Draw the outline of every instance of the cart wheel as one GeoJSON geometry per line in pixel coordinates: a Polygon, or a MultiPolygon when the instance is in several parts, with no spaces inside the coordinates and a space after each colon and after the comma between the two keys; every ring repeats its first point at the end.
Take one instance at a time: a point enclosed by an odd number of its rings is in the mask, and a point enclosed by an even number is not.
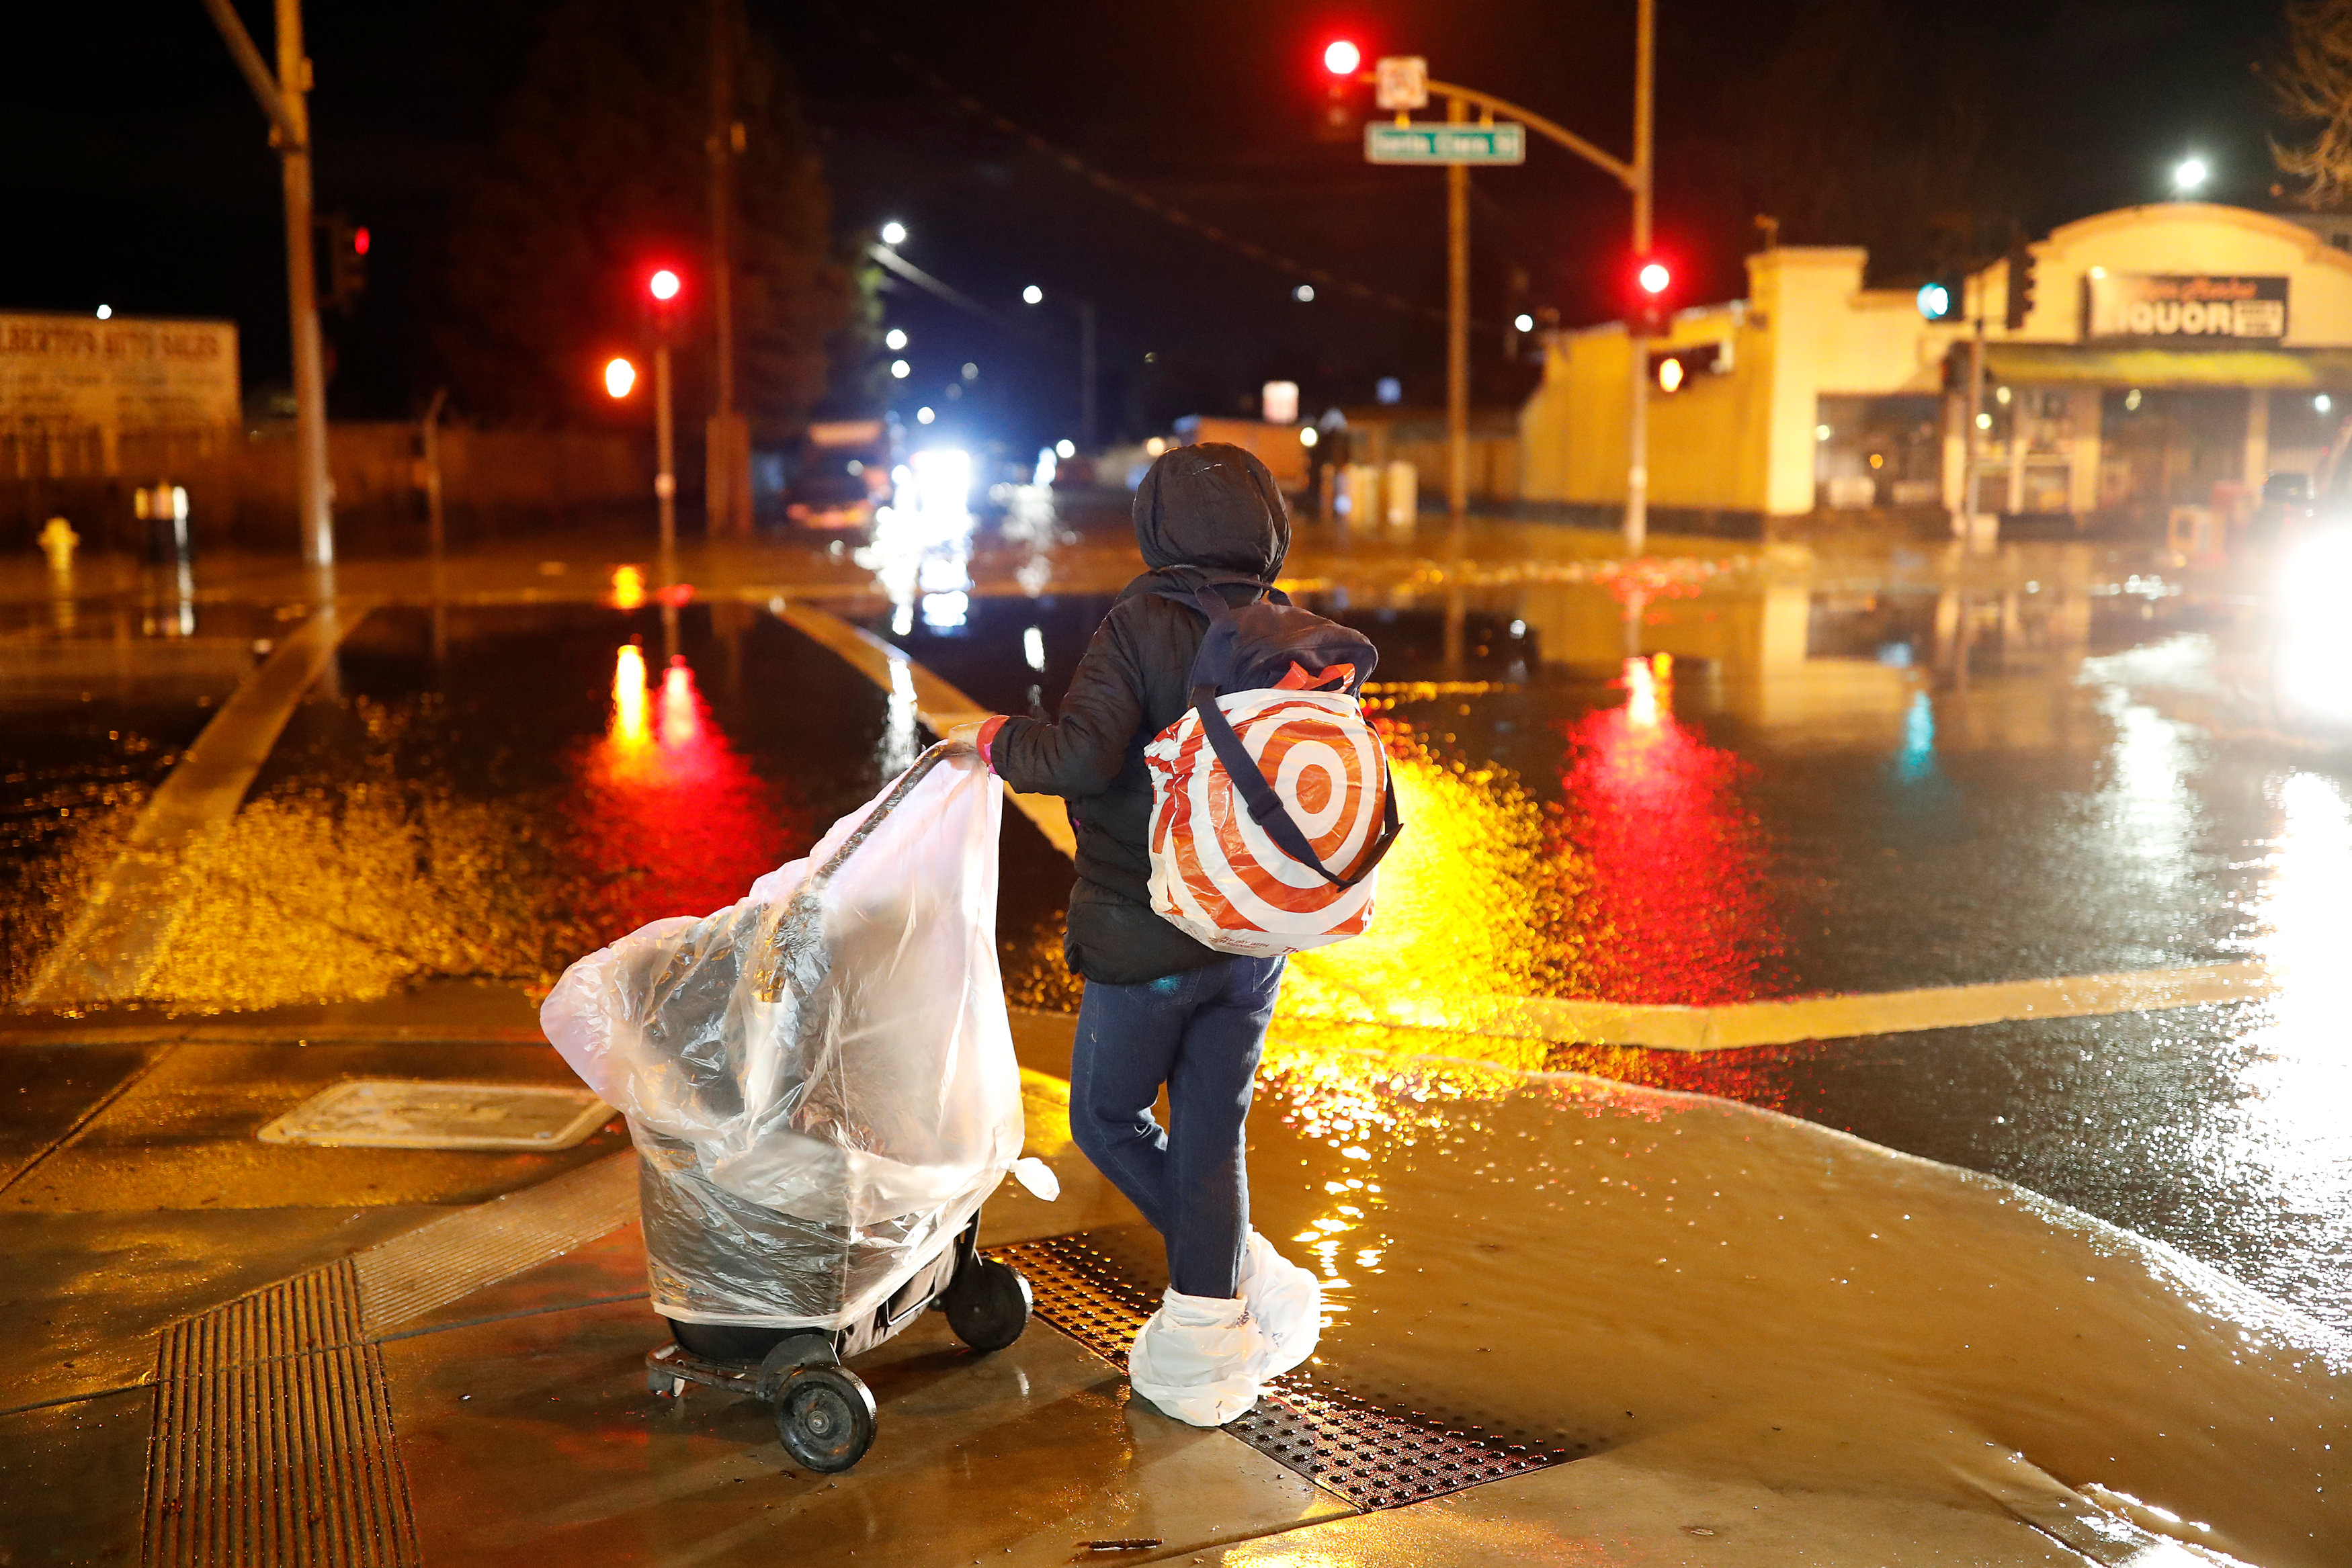
{"type": "Polygon", "coordinates": [[[853,1468],[871,1446],[877,1428],[876,1406],[868,1387],[855,1374],[838,1366],[817,1365],[793,1368],[776,1397],[775,1413],[782,1443],[794,1459],[809,1470],[830,1474],[845,1472],[853,1468]]]}
{"type": "Polygon", "coordinates": [[[1026,1278],[1008,1264],[993,1260],[983,1260],[958,1270],[943,1296],[950,1327],[961,1340],[976,1351],[993,1352],[1012,1344],[1024,1333],[1032,1310],[1032,1291],[1026,1278]]]}

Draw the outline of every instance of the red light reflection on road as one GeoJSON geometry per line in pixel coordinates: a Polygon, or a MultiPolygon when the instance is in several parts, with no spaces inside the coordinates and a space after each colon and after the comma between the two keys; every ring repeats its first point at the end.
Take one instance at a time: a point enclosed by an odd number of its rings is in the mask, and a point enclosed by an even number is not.
{"type": "Polygon", "coordinates": [[[715,723],[683,656],[671,660],[656,694],[647,692],[643,652],[633,643],[617,651],[608,731],[574,757],[575,784],[564,804],[573,851],[593,872],[586,916],[601,939],[609,940],[663,915],[708,914],[741,897],[755,878],[806,849],[812,838],[803,815],[786,809],[774,786],[753,770],[715,723]]]}
{"type": "Polygon", "coordinates": [[[1662,655],[1656,662],[1627,660],[1628,704],[1590,713],[1570,728],[1559,849],[1585,866],[1591,883],[1575,915],[1591,967],[1592,995],[1627,1002],[1705,1005],[1747,1000],[1778,988],[1781,939],[1767,891],[1763,831],[1742,798],[1748,765],[1678,721],[1672,712],[1671,666],[1662,655]]]}

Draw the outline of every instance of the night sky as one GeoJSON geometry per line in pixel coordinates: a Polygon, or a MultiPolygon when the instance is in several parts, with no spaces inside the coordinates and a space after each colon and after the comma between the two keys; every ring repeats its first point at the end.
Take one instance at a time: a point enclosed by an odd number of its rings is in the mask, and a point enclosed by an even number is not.
{"type": "MultiPolygon", "coordinates": [[[[985,123],[888,57],[896,48],[1051,142],[1240,237],[1432,308],[1443,306],[1442,175],[1364,166],[1357,137],[1322,139],[1322,44],[1345,35],[1377,54],[1423,53],[1433,73],[1527,104],[1622,154],[1630,147],[1632,2],[1105,6],[1101,4],[750,5],[790,65],[824,149],[838,226],[908,224],[907,257],[1024,325],[1024,336],[903,289],[888,295],[888,319],[914,332],[912,393],[941,387],[971,359],[1008,434],[1049,435],[1075,424],[1071,298],[1095,298],[1102,319],[1106,433],[1145,434],[1171,399],[1223,402],[1272,374],[1301,380],[1311,406],[1369,400],[1377,376],[1401,375],[1413,402],[1441,395],[1443,332],[1435,319],[1355,302],[1335,289],[1297,304],[1291,277],[1163,223],[985,123]],[[1016,298],[1034,280],[1052,299],[1033,311],[1016,298]]],[[[2216,163],[2215,199],[2276,206],[2265,136],[2283,133],[2256,68],[2281,47],[2278,9],[2259,0],[2063,0],[2060,3],[1661,0],[1659,235],[1693,301],[1737,295],[1759,210],[1783,217],[1785,241],[1872,245],[1881,282],[1916,279],[1928,214],[1954,210],[2032,229],[2167,193],[2168,165],[2192,149],[2216,163]]],[[[11,89],[0,100],[8,243],[0,246],[0,308],[233,317],[243,330],[248,388],[283,380],[286,359],[277,171],[260,117],[197,0],[138,0],[17,11],[11,89]]],[[[319,204],[372,227],[370,294],[351,319],[332,321],[337,417],[404,417],[436,382],[429,344],[446,219],[552,7],[542,0],[424,0],[411,6],[311,5],[319,204]]],[[[1554,308],[1567,325],[1607,318],[1626,269],[1627,201],[1602,173],[1537,141],[1525,166],[1474,179],[1476,345],[1482,394],[1515,397],[1529,371],[1503,363],[1501,321],[1516,308],[1554,308]]],[[[245,0],[248,26],[270,52],[267,8],[245,0]]]]}

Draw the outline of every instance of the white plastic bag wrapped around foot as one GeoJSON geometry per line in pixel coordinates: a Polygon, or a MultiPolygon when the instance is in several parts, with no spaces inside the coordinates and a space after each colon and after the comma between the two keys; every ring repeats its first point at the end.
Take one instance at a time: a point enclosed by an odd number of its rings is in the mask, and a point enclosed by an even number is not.
{"type": "Polygon", "coordinates": [[[1243,1299],[1190,1296],[1169,1288],[1161,1307],[1139,1331],[1129,1358],[1130,1386],[1168,1416],[1198,1427],[1219,1427],[1248,1412],[1255,1406],[1272,1345],[1243,1299]]]}
{"type": "Polygon", "coordinates": [[[1311,1272],[1282,1257],[1263,1235],[1252,1229],[1247,1238],[1239,1276],[1238,1291],[1269,1342],[1269,1361],[1260,1371],[1261,1380],[1269,1380],[1304,1363],[1318,1346],[1323,1300],[1319,1281],[1311,1272]]]}

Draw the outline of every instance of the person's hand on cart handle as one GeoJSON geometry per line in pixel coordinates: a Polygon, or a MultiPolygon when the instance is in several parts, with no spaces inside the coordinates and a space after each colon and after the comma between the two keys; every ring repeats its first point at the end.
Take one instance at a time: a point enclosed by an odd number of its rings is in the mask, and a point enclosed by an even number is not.
{"type": "Polygon", "coordinates": [[[992,766],[989,752],[996,733],[1005,721],[1005,715],[992,715],[984,718],[958,725],[950,728],[942,738],[951,749],[974,751],[981,758],[984,766],[992,766]]]}

